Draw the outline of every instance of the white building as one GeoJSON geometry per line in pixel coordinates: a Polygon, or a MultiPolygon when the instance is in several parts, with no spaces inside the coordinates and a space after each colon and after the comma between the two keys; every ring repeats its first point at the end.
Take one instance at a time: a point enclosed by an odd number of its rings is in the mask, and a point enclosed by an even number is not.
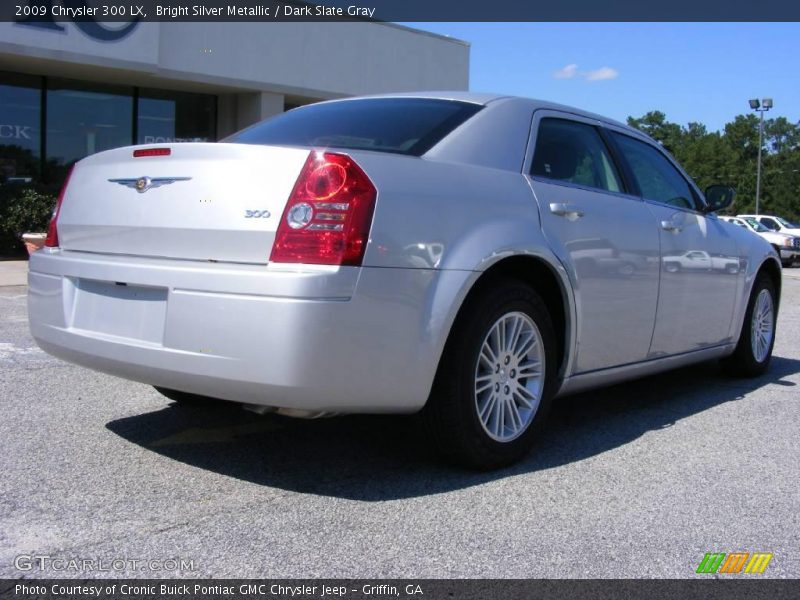
{"type": "Polygon", "coordinates": [[[12,176],[57,183],[73,161],[97,151],[133,143],[219,139],[245,126],[292,107],[323,99],[362,94],[430,89],[468,89],[469,45],[465,42],[391,24],[372,22],[309,23],[80,23],[52,21],[29,24],[0,23],[0,182],[12,176]]]}

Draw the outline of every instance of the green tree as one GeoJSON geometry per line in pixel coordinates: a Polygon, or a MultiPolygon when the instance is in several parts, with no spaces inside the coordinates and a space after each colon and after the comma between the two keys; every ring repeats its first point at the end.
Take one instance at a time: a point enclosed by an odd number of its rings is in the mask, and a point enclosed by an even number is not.
{"type": "Polygon", "coordinates": [[[679,147],[683,132],[679,124],[672,123],[667,121],[665,113],[658,111],[652,111],[639,118],[628,117],[627,121],[629,125],[642,131],[660,143],[668,150],[674,153],[675,148],[679,147]]]}
{"type": "MultiPolygon", "coordinates": [[[[753,212],[755,207],[756,177],[759,136],[759,119],[755,114],[738,115],[719,132],[711,132],[701,123],[691,122],[684,126],[669,121],[662,111],[652,111],[639,118],[629,117],[628,124],[651,136],[671,152],[702,189],[714,183],[724,183],[737,188],[737,198],[731,213],[753,212]]],[[[795,221],[800,217],[800,123],[792,123],[784,117],[764,120],[764,142],[762,148],[761,212],[773,213],[795,221]]]]}

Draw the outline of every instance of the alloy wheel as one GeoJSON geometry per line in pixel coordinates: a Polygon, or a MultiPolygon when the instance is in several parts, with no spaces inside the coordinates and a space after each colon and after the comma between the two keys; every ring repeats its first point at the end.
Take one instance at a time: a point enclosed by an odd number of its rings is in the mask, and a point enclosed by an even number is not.
{"type": "Polygon", "coordinates": [[[476,366],[474,380],[474,399],[478,417],[485,432],[496,441],[509,442],[520,436],[532,422],[540,403],[544,384],[545,357],[541,333],[532,319],[523,312],[510,312],[500,317],[490,328],[482,344],[476,366]]]}
{"type": "Polygon", "coordinates": [[[751,345],[754,357],[757,362],[763,362],[769,353],[774,333],[774,312],[772,296],[768,289],[762,289],[758,295],[753,310],[751,324],[751,345]]]}

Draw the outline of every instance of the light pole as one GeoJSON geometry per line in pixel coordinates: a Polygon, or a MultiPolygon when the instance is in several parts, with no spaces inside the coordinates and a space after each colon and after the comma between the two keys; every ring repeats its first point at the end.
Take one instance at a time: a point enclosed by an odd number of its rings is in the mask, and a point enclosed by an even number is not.
{"type": "Polygon", "coordinates": [[[758,150],[757,173],[756,201],[755,210],[756,215],[759,215],[761,175],[762,161],[763,132],[764,112],[768,111],[773,105],[773,100],[770,98],[764,98],[763,100],[755,99],[749,100],[750,108],[760,113],[759,130],[759,143],[758,150]]]}

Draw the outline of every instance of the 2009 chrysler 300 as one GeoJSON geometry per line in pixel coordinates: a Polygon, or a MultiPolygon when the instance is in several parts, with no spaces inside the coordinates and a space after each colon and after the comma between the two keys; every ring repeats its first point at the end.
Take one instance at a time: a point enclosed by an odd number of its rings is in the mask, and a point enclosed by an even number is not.
{"type": "Polygon", "coordinates": [[[779,259],[767,242],[714,216],[734,199],[732,189],[716,185],[703,192],[655,141],[622,124],[576,109],[520,98],[462,93],[439,93],[347,99],[306,106],[252,126],[217,144],[193,143],[114,149],[78,161],[63,189],[48,234],[47,247],[31,257],[29,280],[30,327],[45,351],[85,366],[157,386],[168,398],[189,403],[201,396],[259,405],[297,416],[331,413],[420,411],[441,450],[467,464],[488,469],[518,459],[530,447],[555,396],[718,357],[735,373],[750,377],[767,369],[773,346],[781,282],[779,259]]]}

